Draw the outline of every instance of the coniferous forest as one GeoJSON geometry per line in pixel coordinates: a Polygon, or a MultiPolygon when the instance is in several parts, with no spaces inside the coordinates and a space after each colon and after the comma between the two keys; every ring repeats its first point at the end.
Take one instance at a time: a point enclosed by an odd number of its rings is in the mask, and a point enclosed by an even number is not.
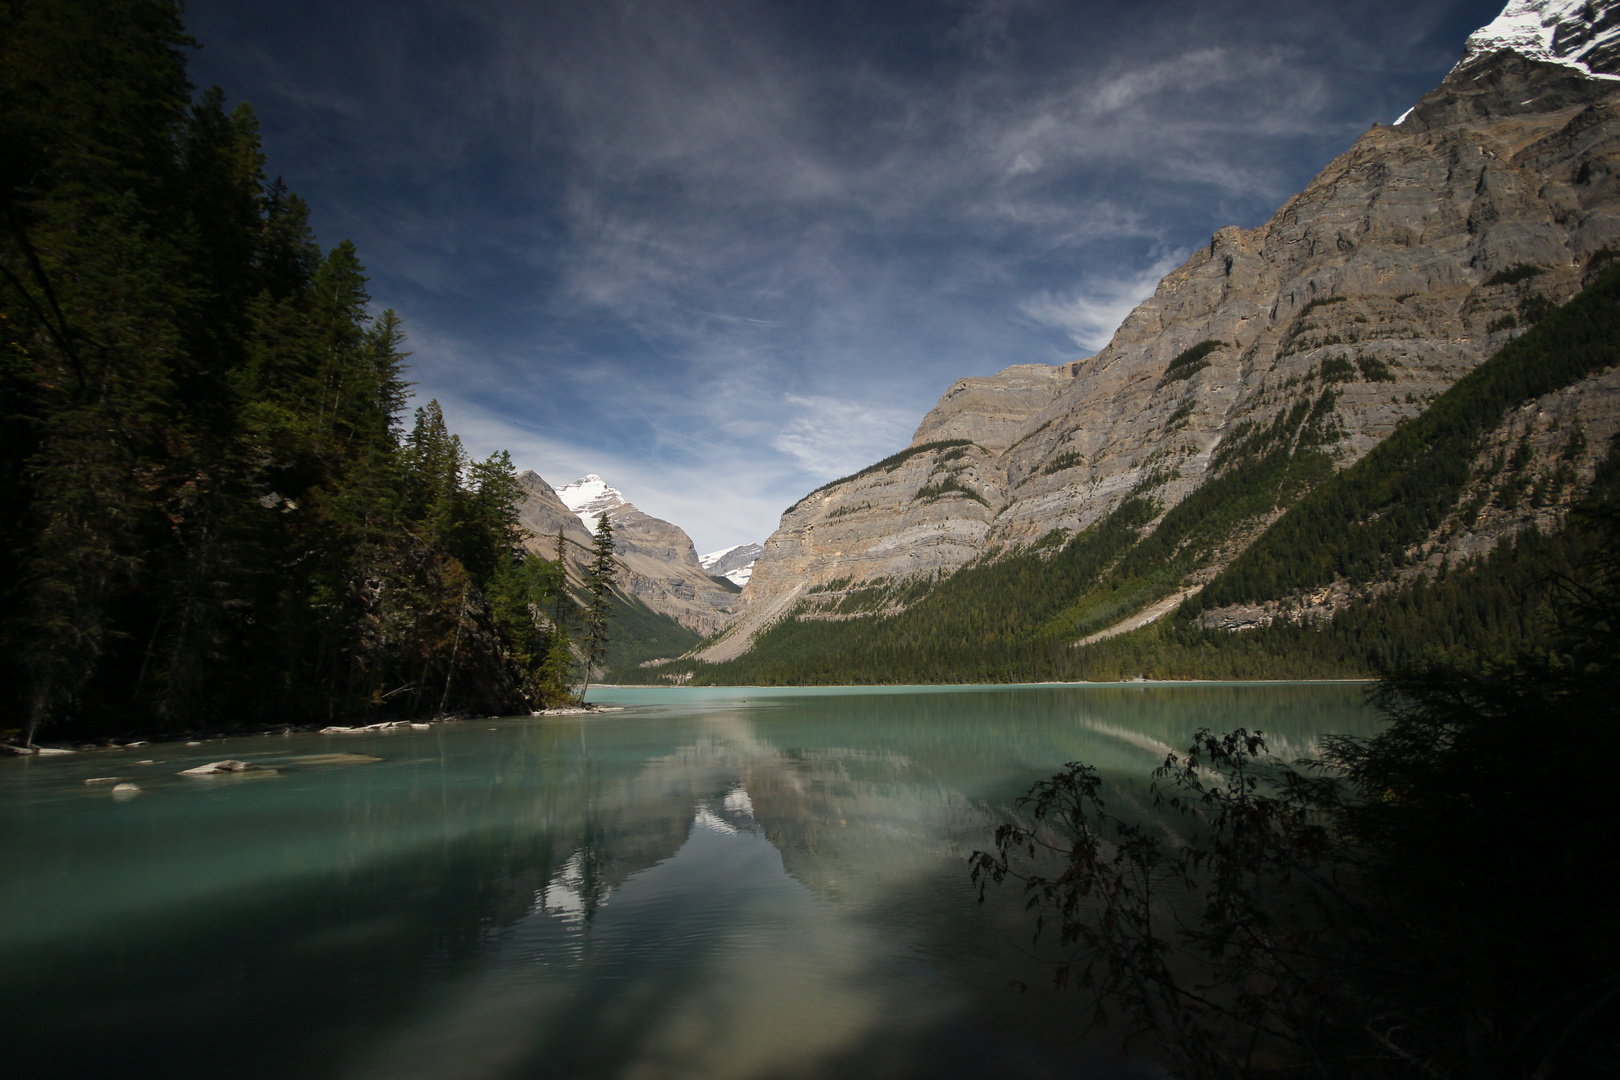
{"type": "Polygon", "coordinates": [[[572,610],[557,566],[520,551],[515,473],[506,453],[471,461],[434,403],[407,413],[406,332],[393,310],[374,312],[360,255],[347,240],[323,251],[310,230],[308,209],[265,162],[252,108],[188,84],[180,5],[150,0],[64,0],[50,3],[0,2],[0,215],[0,531],[0,690],[6,715],[56,735],[198,730],[268,723],[512,710],[562,695],[569,667],[542,614],[572,610]]]}

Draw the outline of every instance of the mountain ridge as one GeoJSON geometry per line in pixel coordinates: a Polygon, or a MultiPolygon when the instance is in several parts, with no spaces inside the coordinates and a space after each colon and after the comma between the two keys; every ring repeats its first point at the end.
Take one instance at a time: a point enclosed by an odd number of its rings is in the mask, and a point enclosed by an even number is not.
{"type": "MultiPolygon", "coordinates": [[[[1062,547],[1136,498],[1155,507],[1140,536],[1218,508],[1174,509],[1242,466],[1266,431],[1309,454],[1263,483],[1277,485],[1275,504],[1228,524],[1212,541],[1207,519],[1179,542],[1214,544],[1186,574],[1141,587],[1133,611],[1209,581],[1307,489],[1360,458],[1546,310],[1577,292],[1592,258],[1620,238],[1620,126],[1616,85],[1574,66],[1499,49],[1465,60],[1394,127],[1374,126],[1256,229],[1225,228],[1164,279],[1097,356],[1053,367],[1019,365],[987,378],[958,380],[916,430],[912,449],[942,444],[825,487],[789,509],[754,569],[737,623],[694,654],[721,663],[744,654],[759,633],[782,618],[879,617],[923,595],[915,583],[1022,551],[1062,547]]],[[[1576,61],[1603,64],[1605,36],[1590,35],[1576,61]]],[[[1614,5],[1596,5],[1592,25],[1610,26],[1614,5]]]]}

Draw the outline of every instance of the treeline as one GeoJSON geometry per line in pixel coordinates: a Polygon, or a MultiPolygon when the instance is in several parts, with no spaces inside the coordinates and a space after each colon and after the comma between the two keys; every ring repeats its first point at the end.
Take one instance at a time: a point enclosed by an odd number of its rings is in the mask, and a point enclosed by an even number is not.
{"type": "MultiPolygon", "coordinates": [[[[942,583],[926,600],[897,618],[841,621],[787,620],[764,632],[756,649],[727,664],[693,666],[695,683],[754,685],[879,684],[1069,680],[1110,681],[1133,678],[1226,679],[1357,678],[1418,663],[1438,652],[1466,659],[1546,645],[1545,585],[1564,576],[1603,541],[1591,526],[1577,522],[1548,536],[1531,529],[1478,560],[1347,605],[1328,620],[1295,622],[1285,619],[1237,633],[1168,617],[1136,631],[1081,647],[1037,633],[1043,604],[1037,594],[1028,618],[1015,621],[1016,599],[1008,594],[970,591],[975,574],[1004,564],[964,571],[942,583]],[[987,620],[977,635],[968,629],[977,614],[987,620]],[[1000,616],[999,633],[989,620],[1000,616]]],[[[1620,470],[1610,457],[1581,508],[1620,507],[1620,470]]],[[[1009,573],[994,585],[1019,579],[1009,573]]]]}
{"type": "Polygon", "coordinates": [[[1305,497],[1187,605],[1187,613],[1311,589],[1340,578],[1365,582],[1415,561],[1414,547],[1440,527],[1458,504],[1465,487],[1476,478],[1473,464],[1484,439],[1510,408],[1577,382],[1615,363],[1620,329],[1620,267],[1609,267],[1563,308],[1551,310],[1535,327],[1462,378],[1419,416],[1404,424],[1336,480],[1305,497]]]}
{"type": "MultiPolygon", "coordinates": [[[[1474,464],[1483,440],[1511,406],[1572,384],[1613,363],[1620,326],[1620,267],[1610,267],[1567,305],[1545,311],[1535,327],[1459,382],[1355,465],[1335,476],[1328,450],[1339,437],[1333,388],[1306,391],[1268,425],[1239,425],[1214,457],[1215,475],[1159,519],[1152,492],[1165,477],[1150,477],[1106,518],[1074,536],[1055,554],[1036,549],[964,568],[948,578],[868,587],[840,601],[833,614],[901,612],[838,620],[819,619],[809,605],[764,632],[750,652],[721,665],[693,664],[693,682],[764,685],[1029,681],[1145,677],[1214,679],[1361,677],[1414,661],[1437,647],[1462,655],[1485,655],[1538,645],[1539,623],[1523,610],[1539,581],[1564,569],[1590,538],[1577,529],[1549,537],[1529,532],[1481,560],[1356,601],[1326,621],[1277,620],[1263,628],[1236,633],[1197,626],[1196,616],[1216,605],[1283,598],[1338,579],[1361,585],[1391,580],[1416,560],[1415,547],[1456,512],[1470,525],[1466,492],[1483,491],[1505,470],[1498,498],[1566,502],[1578,499],[1568,462],[1532,483],[1530,447],[1476,475],[1474,464]],[[1174,592],[1247,526],[1285,509],[1259,540],[1173,615],[1130,634],[1080,647],[1073,643],[1174,592]]],[[[1613,466],[1603,467],[1591,499],[1613,500],[1613,466]]],[[[1574,431],[1565,458],[1584,437],[1574,431]]]]}
{"type": "Polygon", "coordinates": [[[549,627],[573,605],[557,567],[520,551],[515,473],[505,453],[471,462],[433,402],[405,429],[404,331],[392,310],[372,317],[363,266],[347,240],[324,253],[311,235],[306,204],[266,173],[255,116],[246,104],[228,110],[218,88],[195,95],[187,81],[180,5],[159,0],[6,0],[0,3],[0,338],[0,543],[0,692],[6,727],[87,735],[427,713],[508,711],[557,694],[568,677],[549,627]]]}

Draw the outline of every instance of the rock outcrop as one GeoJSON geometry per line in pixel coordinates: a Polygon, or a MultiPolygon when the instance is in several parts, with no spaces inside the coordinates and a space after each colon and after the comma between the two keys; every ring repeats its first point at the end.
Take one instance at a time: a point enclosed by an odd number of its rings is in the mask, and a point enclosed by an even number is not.
{"type": "MultiPolygon", "coordinates": [[[[806,497],[784,514],[742,594],[743,610],[728,632],[696,655],[717,662],[745,652],[754,634],[788,611],[830,614],[862,588],[952,572],[971,561],[1054,543],[1099,520],[1131,495],[1145,495],[1167,511],[1217,474],[1216,453],[1304,405],[1319,409],[1339,468],[1354,461],[1521,330],[1537,305],[1563,301],[1576,292],[1593,257],[1620,245],[1620,82],[1564,62],[1498,49],[1471,56],[1394,127],[1374,126],[1261,227],[1221,229],[1129,315],[1106,348],[1093,357],[1054,367],[1021,364],[992,377],[959,380],[919,426],[910,450],[806,497]]],[[[1608,18],[1609,4],[1588,5],[1596,23],[1608,18]]],[[[1227,559],[1247,540],[1234,536],[1227,559]]],[[[1588,47],[1586,63],[1607,54],[1588,47]]]]}
{"type": "Polygon", "coordinates": [[[971,377],[958,380],[924,418],[913,437],[912,446],[931,442],[964,439],[999,454],[1026,434],[1029,420],[1047,409],[1065,388],[1066,381],[1076,376],[1083,361],[1056,366],[1037,364],[1015,365],[989,377],[971,377]]]}

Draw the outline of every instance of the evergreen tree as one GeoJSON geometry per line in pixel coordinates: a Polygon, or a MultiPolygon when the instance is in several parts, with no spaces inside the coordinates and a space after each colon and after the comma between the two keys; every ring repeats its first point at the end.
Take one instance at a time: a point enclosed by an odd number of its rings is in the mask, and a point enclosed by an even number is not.
{"type": "Polygon", "coordinates": [[[600,666],[606,658],[609,637],[608,624],[613,615],[612,591],[616,573],[612,527],[608,514],[604,512],[599,518],[595,538],[592,561],[586,571],[586,588],[589,599],[584,615],[584,635],[582,643],[584,658],[585,675],[578,700],[583,703],[594,667],[600,666]]]}
{"type": "Polygon", "coordinates": [[[0,332],[0,537],[0,710],[24,718],[28,738],[45,725],[123,732],[219,723],[219,715],[292,722],[434,705],[486,712],[523,705],[523,663],[542,643],[518,647],[496,596],[516,557],[516,478],[505,454],[470,464],[434,401],[403,438],[405,335],[394,311],[370,318],[364,266],[347,240],[323,254],[310,233],[306,204],[266,176],[256,117],[215,88],[191,96],[178,3],[156,0],[0,0],[0,332]]]}

